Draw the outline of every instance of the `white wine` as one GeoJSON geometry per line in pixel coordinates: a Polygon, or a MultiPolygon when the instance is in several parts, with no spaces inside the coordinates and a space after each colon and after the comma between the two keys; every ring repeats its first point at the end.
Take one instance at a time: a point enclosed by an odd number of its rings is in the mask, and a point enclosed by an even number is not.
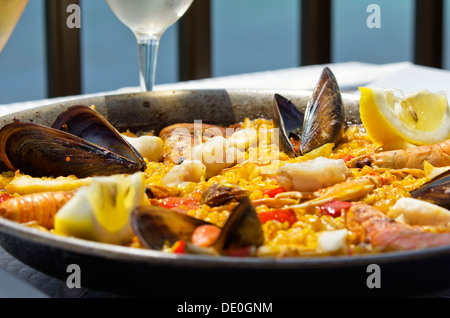
{"type": "Polygon", "coordinates": [[[133,30],[134,33],[141,36],[160,36],[165,30],[179,19],[186,11],[194,0],[106,0],[112,10],[123,23],[133,30]]]}
{"type": "Polygon", "coordinates": [[[0,0],[0,52],[1,52],[13,31],[29,0],[0,0]]]}
{"type": "Polygon", "coordinates": [[[140,75],[141,91],[152,91],[155,80],[155,73],[158,47],[160,38],[167,28],[173,24],[183,16],[194,0],[106,0],[111,9],[121,22],[131,29],[136,37],[139,49],[140,75]]]}

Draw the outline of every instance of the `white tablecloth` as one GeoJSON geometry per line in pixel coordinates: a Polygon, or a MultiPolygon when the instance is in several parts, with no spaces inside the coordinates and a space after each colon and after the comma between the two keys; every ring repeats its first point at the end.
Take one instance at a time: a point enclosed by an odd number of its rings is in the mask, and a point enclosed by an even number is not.
{"type": "MultiPolygon", "coordinates": [[[[154,90],[198,89],[231,88],[287,89],[312,90],[316,84],[322,70],[325,65],[315,65],[311,66],[285,69],[230,76],[166,84],[156,85],[154,90]]],[[[354,62],[331,64],[327,65],[333,72],[343,92],[352,92],[356,90],[358,86],[364,85],[384,78],[385,77],[411,67],[411,63],[407,62],[379,65],[354,62]]],[[[0,116],[25,109],[55,103],[86,97],[99,96],[109,94],[130,93],[139,91],[139,87],[125,87],[115,90],[93,94],[89,94],[31,101],[22,102],[0,105],[0,116]]]]}
{"type": "MultiPolygon", "coordinates": [[[[438,79],[438,83],[443,81],[443,76],[448,80],[450,73],[415,66],[408,62],[382,65],[377,65],[353,62],[327,65],[335,75],[342,91],[358,94],[358,86],[370,85],[401,86],[405,89],[411,87],[411,78],[405,75],[415,71],[414,87],[421,84],[424,88],[429,86],[433,79],[438,79]],[[431,79],[426,77],[431,75],[431,79]]],[[[64,282],[52,278],[25,265],[0,248],[0,297],[112,297],[116,296],[83,288],[79,289],[68,289],[64,282]]],[[[324,65],[311,66],[255,73],[168,84],[156,85],[156,90],[192,89],[217,88],[270,88],[312,90],[316,84],[324,65]]],[[[136,92],[140,89],[133,87],[129,87],[101,93],[78,96],[72,96],[0,105],[0,116],[30,108],[79,98],[100,95],[136,92]]]]}

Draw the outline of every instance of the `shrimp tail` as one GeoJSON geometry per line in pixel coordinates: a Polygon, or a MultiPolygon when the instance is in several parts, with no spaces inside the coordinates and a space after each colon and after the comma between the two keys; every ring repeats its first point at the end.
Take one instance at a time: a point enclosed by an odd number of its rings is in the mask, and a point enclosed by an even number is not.
{"type": "Polygon", "coordinates": [[[404,168],[423,169],[423,165],[425,161],[436,167],[450,166],[450,139],[433,145],[418,146],[406,149],[394,150],[362,155],[355,158],[346,163],[349,168],[361,168],[366,165],[381,168],[401,169],[404,168]]]}

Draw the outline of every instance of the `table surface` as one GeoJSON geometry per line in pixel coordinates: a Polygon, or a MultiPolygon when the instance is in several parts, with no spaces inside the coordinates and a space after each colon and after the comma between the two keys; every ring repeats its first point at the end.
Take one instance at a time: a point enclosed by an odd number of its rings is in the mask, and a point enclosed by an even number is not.
{"type": "MultiPolygon", "coordinates": [[[[155,86],[155,90],[198,89],[221,88],[256,88],[313,90],[324,66],[328,66],[333,71],[343,93],[359,94],[358,86],[374,86],[400,88],[404,91],[427,87],[436,90],[448,90],[442,83],[449,83],[450,72],[416,66],[407,62],[378,65],[354,62],[302,67],[214,78],[160,85],[155,86]]],[[[92,298],[99,297],[103,298],[119,296],[100,291],[91,290],[86,288],[68,288],[66,282],[53,278],[26,265],[16,259],[0,247],[0,298],[69,298],[92,298]]],[[[136,92],[140,89],[136,87],[126,87],[112,91],[99,93],[23,102],[0,105],[0,116],[7,115],[17,111],[74,99],[93,96],[136,92]]],[[[450,288],[448,289],[416,296],[420,297],[433,297],[446,298],[450,296],[450,288]]]]}

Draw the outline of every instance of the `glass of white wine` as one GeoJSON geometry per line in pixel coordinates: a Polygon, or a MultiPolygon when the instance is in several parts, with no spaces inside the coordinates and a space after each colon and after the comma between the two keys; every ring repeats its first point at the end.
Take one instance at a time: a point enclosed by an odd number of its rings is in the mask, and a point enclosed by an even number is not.
{"type": "Polygon", "coordinates": [[[0,53],[7,42],[13,31],[26,6],[29,0],[0,0],[0,53]]]}
{"type": "Polygon", "coordinates": [[[119,20],[132,30],[136,37],[139,49],[140,67],[140,86],[142,91],[152,91],[154,86],[157,56],[158,48],[160,39],[165,30],[181,18],[193,2],[193,0],[106,0],[106,1],[119,20]]]}

